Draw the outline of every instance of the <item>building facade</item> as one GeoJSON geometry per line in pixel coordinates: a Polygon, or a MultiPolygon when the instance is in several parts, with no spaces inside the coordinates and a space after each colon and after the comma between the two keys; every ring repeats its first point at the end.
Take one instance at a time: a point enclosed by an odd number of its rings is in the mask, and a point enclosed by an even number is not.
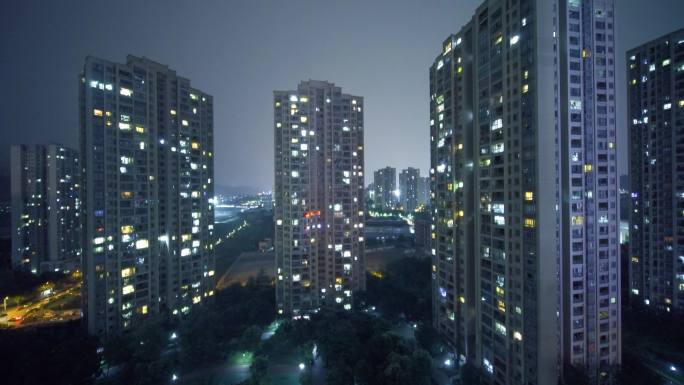
{"type": "Polygon", "coordinates": [[[213,101],[211,96],[191,86],[190,80],[179,76],[166,66],[144,58],[128,56],[126,63],[117,63],[89,56],[80,77],[80,140],[83,171],[84,267],[84,314],[90,334],[111,336],[134,327],[151,314],[182,315],[214,293],[214,272],[213,229],[214,222],[213,135],[213,101]]]}
{"type": "Polygon", "coordinates": [[[374,180],[373,184],[375,189],[374,196],[374,204],[376,210],[391,210],[395,209],[398,203],[398,199],[396,195],[397,185],[396,172],[396,168],[390,167],[385,167],[374,172],[374,180]]]}
{"type": "Polygon", "coordinates": [[[418,206],[418,183],[420,176],[420,170],[415,168],[409,167],[409,168],[402,170],[399,176],[399,196],[402,208],[404,212],[413,213],[418,206]]]}
{"type": "Polygon", "coordinates": [[[417,187],[417,198],[419,206],[425,206],[429,204],[430,200],[430,177],[419,177],[417,187]]]}
{"type": "Polygon", "coordinates": [[[80,269],[81,248],[80,241],[81,233],[79,184],[80,175],[79,156],[77,151],[57,144],[47,145],[13,145],[10,150],[11,168],[12,264],[13,268],[38,274],[49,271],[71,271],[80,269]]]}
{"type": "Polygon", "coordinates": [[[364,250],[364,185],[363,98],[342,93],[342,89],[329,82],[308,80],[301,82],[296,90],[274,92],[275,167],[274,216],[275,223],[276,283],[277,314],[296,318],[304,316],[324,306],[337,306],[349,310],[353,308],[354,292],[365,289],[364,250]]]}
{"type": "Polygon", "coordinates": [[[611,367],[620,363],[620,271],[618,247],[618,209],[616,164],[613,0],[522,0],[515,2],[488,0],[479,7],[470,22],[443,43],[442,50],[430,70],[430,109],[434,325],[454,347],[461,361],[469,361],[484,369],[492,384],[554,384],[570,365],[585,370],[594,383],[606,380],[611,367]]]}
{"type": "Polygon", "coordinates": [[[631,199],[629,246],[630,250],[629,281],[631,300],[664,311],[684,311],[684,214],[684,119],[684,28],[627,51],[628,109],[628,121],[630,132],[630,160],[629,167],[631,199]]]}

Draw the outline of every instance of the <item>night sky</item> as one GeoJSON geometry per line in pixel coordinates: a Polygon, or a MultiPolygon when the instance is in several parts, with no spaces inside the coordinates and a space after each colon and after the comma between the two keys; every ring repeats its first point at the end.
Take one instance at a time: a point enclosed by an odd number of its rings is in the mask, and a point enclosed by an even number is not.
{"type": "MultiPolygon", "coordinates": [[[[343,0],[145,1],[49,1],[19,0],[4,2],[0,9],[0,84],[3,88],[0,101],[0,129],[4,135],[0,150],[0,175],[7,175],[10,143],[59,142],[76,147],[78,142],[78,77],[85,56],[90,54],[123,63],[128,53],[162,62],[192,81],[193,86],[213,95],[215,115],[216,179],[219,184],[270,188],[273,178],[273,125],[272,90],[295,88],[301,79],[329,80],[342,87],[344,92],[365,96],[367,183],[373,170],[389,164],[398,168],[418,167],[425,176],[429,167],[428,67],[440,50],[442,40],[460,28],[471,16],[481,0],[343,0]]],[[[684,0],[617,0],[616,40],[618,105],[620,173],[626,172],[626,161],[624,51],[684,25],[684,0]]]]}

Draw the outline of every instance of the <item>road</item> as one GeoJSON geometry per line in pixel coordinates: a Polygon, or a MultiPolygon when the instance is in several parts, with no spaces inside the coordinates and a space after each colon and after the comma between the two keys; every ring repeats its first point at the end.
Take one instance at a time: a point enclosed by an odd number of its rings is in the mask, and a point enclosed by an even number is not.
{"type": "Polygon", "coordinates": [[[0,318],[0,326],[4,327],[15,328],[29,326],[35,326],[48,323],[63,322],[80,318],[81,315],[80,308],[54,309],[48,309],[49,306],[55,304],[59,301],[63,300],[67,303],[71,300],[80,296],[81,283],[75,283],[48,296],[36,299],[18,306],[11,307],[7,307],[6,315],[0,318]]]}

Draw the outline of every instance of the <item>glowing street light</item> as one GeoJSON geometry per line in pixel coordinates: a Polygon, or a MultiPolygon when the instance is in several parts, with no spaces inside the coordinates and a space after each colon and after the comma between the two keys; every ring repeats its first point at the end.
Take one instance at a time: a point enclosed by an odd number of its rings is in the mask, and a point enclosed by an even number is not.
{"type": "Polygon", "coordinates": [[[669,369],[674,372],[678,371],[677,370],[677,368],[673,365],[671,365],[669,369]]]}
{"type": "Polygon", "coordinates": [[[298,366],[301,371],[303,371],[306,367],[304,363],[299,363],[299,365],[298,366]]]}

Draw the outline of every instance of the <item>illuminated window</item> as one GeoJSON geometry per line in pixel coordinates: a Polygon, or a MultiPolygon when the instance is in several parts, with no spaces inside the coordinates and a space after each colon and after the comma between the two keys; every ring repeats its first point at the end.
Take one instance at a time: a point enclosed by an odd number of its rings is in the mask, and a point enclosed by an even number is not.
{"type": "Polygon", "coordinates": [[[532,201],[534,198],[534,193],[529,191],[524,193],[524,197],[525,201],[532,201]]]}
{"type": "Polygon", "coordinates": [[[131,128],[129,123],[119,122],[118,126],[120,130],[130,130],[131,128]]]}
{"type": "Polygon", "coordinates": [[[495,330],[500,334],[504,336],[508,333],[507,332],[506,327],[502,324],[498,322],[495,322],[495,330]]]}
{"type": "Polygon", "coordinates": [[[510,46],[512,46],[518,43],[520,39],[519,35],[514,35],[514,36],[510,38],[510,46]]]}
{"type": "Polygon", "coordinates": [[[122,294],[125,295],[133,293],[135,290],[133,285],[127,285],[122,288],[122,294]]]}
{"type": "Polygon", "coordinates": [[[524,222],[524,226],[528,228],[534,228],[536,225],[536,223],[534,219],[530,218],[525,218],[524,222]]]}
{"type": "Polygon", "coordinates": [[[145,132],[145,128],[142,126],[136,126],[135,128],[136,132],[140,133],[144,133],[145,132]]]}
{"type": "Polygon", "coordinates": [[[121,194],[122,199],[131,199],[133,197],[133,193],[130,191],[123,191],[121,194]]]}
{"type": "Polygon", "coordinates": [[[302,123],[306,123],[308,121],[308,117],[306,116],[301,116],[300,118],[300,122],[302,123]]]}
{"type": "Polygon", "coordinates": [[[93,111],[93,115],[96,116],[103,116],[103,111],[99,109],[94,109],[93,111]]]}
{"type": "Polygon", "coordinates": [[[136,247],[136,249],[147,249],[149,244],[147,239],[139,239],[141,240],[137,240],[135,245],[136,247]]]}
{"type": "Polygon", "coordinates": [[[122,278],[126,278],[132,276],[135,272],[135,267],[129,267],[121,270],[121,274],[122,278]]]}
{"type": "Polygon", "coordinates": [[[493,131],[501,129],[503,126],[503,122],[501,118],[497,118],[492,124],[491,129],[493,131]]]}
{"type": "Polygon", "coordinates": [[[182,125],[184,126],[188,126],[188,121],[186,120],[182,120],[182,125]]]}
{"type": "Polygon", "coordinates": [[[129,89],[124,87],[120,87],[120,93],[122,96],[126,96],[128,97],[132,96],[132,90],[129,89]]]}
{"type": "Polygon", "coordinates": [[[170,112],[170,114],[175,116],[177,114],[176,111],[177,110],[171,109],[170,112]]]}
{"type": "Polygon", "coordinates": [[[529,90],[529,85],[525,84],[526,85],[523,85],[522,89],[522,93],[524,94],[528,92],[529,90]]]}
{"type": "Polygon", "coordinates": [[[121,226],[121,233],[124,234],[129,234],[133,233],[134,229],[135,228],[131,225],[123,225],[125,226],[121,226]]]}
{"type": "Polygon", "coordinates": [[[584,172],[587,173],[592,171],[593,169],[593,168],[592,164],[585,164],[584,167],[584,172]]]}
{"type": "Polygon", "coordinates": [[[200,148],[200,144],[197,142],[192,142],[191,146],[193,150],[194,149],[198,149],[200,148]]]}

